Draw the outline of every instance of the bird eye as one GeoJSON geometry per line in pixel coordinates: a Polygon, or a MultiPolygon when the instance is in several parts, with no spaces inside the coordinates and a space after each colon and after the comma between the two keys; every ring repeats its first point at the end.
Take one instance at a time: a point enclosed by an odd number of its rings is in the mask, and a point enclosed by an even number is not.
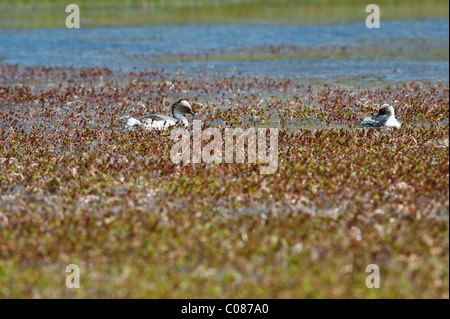
{"type": "Polygon", "coordinates": [[[185,110],[188,111],[188,107],[185,107],[185,110]]]}

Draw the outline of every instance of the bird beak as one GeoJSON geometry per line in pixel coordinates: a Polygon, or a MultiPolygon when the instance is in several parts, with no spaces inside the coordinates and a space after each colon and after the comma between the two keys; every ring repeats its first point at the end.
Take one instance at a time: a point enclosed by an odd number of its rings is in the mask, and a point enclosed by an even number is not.
{"type": "Polygon", "coordinates": [[[195,112],[194,114],[193,111],[189,111],[188,113],[194,116],[195,116],[195,112]]]}

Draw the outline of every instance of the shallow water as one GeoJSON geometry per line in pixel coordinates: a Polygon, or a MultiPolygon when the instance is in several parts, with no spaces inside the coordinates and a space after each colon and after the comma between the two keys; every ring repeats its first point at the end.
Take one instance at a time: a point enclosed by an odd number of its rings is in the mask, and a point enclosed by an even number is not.
{"type": "Polygon", "coordinates": [[[361,77],[360,81],[414,81],[419,79],[426,81],[449,81],[449,67],[448,62],[422,61],[418,62],[412,61],[387,61],[379,62],[357,61],[337,61],[323,60],[321,61],[255,61],[229,62],[200,62],[182,63],[160,64],[166,69],[174,68],[183,73],[191,73],[220,74],[249,76],[268,75],[276,77],[307,78],[322,79],[354,77],[361,77]]]}
{"type": "Polygon", "coordinates": [[[7,64],[88,67],[107,67],[114,70],[149,69],[165,69],[169,71],[178,71],[189,74],[230,75],[236,74],[299,78],[336,78],[361,77],[365,80],[403,81],[409,80],[449,81],[449,60],[437,61],[427,58],[427,53],[430,48],[444,44],[448,53],[449,25],[448,19],[432,19],[430,20],[407,20],[382,22],[380,29],[367,29],[363,23],[328,26],[211,25],[157,26],[113,28],[59,29],[0,29],[0,63],[7,64]],[[357,61],[361,59],[353,54],[338,60],[328,59],[315,61],[307,60],[278,60],[269,56],[265,61],[214,61],[156,62],[168,53],[191,54],[203,54],[213,52],[232,52],[236,50],[260,48],[266,46],[295,46],[303,48],[317,48],[329,46],[338,46],[348,48],[366,46],[379,46],[396,40],[409,42],[410,46],[407,50],[421,51],[421,59],[416,61],[406,57],[402,61],[402,55],[396,56],[396,61],[357,61]]]}

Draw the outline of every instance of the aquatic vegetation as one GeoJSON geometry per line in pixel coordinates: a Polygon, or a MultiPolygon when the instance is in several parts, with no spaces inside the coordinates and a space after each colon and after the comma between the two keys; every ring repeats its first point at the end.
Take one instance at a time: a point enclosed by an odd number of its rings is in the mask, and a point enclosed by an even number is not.
{"type": "Polygon", "coordinates": [[[106,69],[0,66],[0,297],[170,297],[290,298],[311,297],[448,297],[449,267],[449,150],[449,83],[427,83],[415,82],[361,86],[332,83],[313,84],[267,77],[198,77],[154,71],[117,72],[106,69]],[[279,127],[279,164],[276,174],[260,175],[258,164],[173,164],[170,160],[171,141],[167,132],[124,131],[126,117],[165,112],[169,103],[181,97],[187,98],[206,127],[279,127]],[[383,102],[395,103],[397,116],[403,128],[384,131],[355,128],[365,115],[375,113],[383,102]],[[69,290],[64,286],[66,264],[78,264],[82,272],[80,289],[69,290]],[[367,264],[378,264],[381,271],[381,289],[368,289],[365,285],[367,264]]]}

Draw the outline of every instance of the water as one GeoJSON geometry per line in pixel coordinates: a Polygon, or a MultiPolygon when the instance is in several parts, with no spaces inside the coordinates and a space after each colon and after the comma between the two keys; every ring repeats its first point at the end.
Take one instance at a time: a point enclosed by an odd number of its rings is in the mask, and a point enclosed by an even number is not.
{"type": "Polygon", "coordinates": [[[328,79],[337,77],[341,78],[354,77],[360,77],[365,81],[409,81],[422,80],[433,81],[437,80],[444,81],[448,81],[449,77],[449,67],[448,62],[424,62],[406,61],[400,62],[396,61],[378,62],[356,61],[334,61],[325,60],[321,61],[274,61],[252,62],[247,61],[239,62],[199,62],[183,63],[159,64],[166,69],[176,68],[179,72],[186,73],[222,74],[251,76],[268,75],[275,77],[328,79]]]}
{"type": "Polygon", "coordinates": [[[359,77],[369,81],[373,79],[391,81],[416,80],[449,81],[449,60],[438,61],[427,58],[427,50],[444,42],[448,54],[449,24],[448,19],[424,20],[382,21],[380,29],[367,29],[363,23],[328,26],[279,26],[257,25],[189,25],[181,26],[167,25],[139,27],[67,29],[0,29],[0,63],[7,64],[88,67],[107,67],[114,70],[147,69],[165,69],[169,71],[178,71],[189,74],[228,75],[236,74],[299,78],[320,78],[359,77]],[[384,43],[394,43],[402,41],[411,45],[408,49],[423,52],[422,58],[415,60],[408,59],[391,61],[360,60],[353,55],[336,60],[329,58],[315,61],[307,60],[277,60],[268,58],[264,61],[225,61],[157,62],[159,58],[164,57],[167,53],[192,54],[203,54],[213,52],[224,52],[231,53],[239,50],[267,46],[296,46],[304,48],[317,48],[331,46],[357,47],[378,45],[384,43]],[[424,41],[427,41],[427,48],[422,48],[424,41]]]}

